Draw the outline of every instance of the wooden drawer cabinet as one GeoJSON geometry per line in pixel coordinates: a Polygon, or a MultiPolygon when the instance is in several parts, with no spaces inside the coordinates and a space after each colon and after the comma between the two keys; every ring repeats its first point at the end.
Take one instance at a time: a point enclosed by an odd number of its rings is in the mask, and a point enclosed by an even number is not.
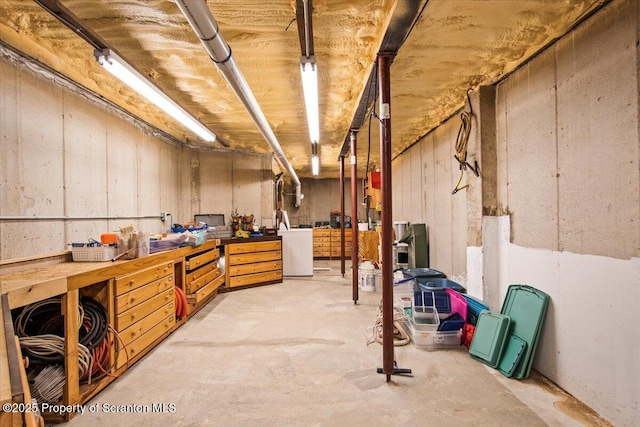
{"type": "Polygon", "coordinates": [[[250,285],[282,282],[282,242],[280,237],[276,240],[271,240],[255,242],[230,243],[225,245],[226,273],[226,286],[230,288],[250,285]]]}
{"type": "Polygon", "coordinates": [[[139,321],[124,329],[119,332],[122,342],[118,340],[117,343],[118,349],[122,344],[127,345],[132,342],[159,323],[172,314],[175,314],[175,303],[172,301],[151,312],[152,313],[144,317],[139,321]]]}
{"type": "Polygon", "coordinates": [[[173,273],[174,267],[173,262],[169,262],[128,275],[120,277],[115,279],[115,295],[121,295],[125,293],[147,284],[152,281],[158,279],[171,273],[173,273]]]}
{"type": "Polygon", "coordinates": [[[246,264],[258,262],[282,260],[282,255],[281,251],[269,251],[265,252],[245,253],[235,255],[231,255],[229,259],[230,266],[241,264],[246,264]]]}
{"type": "Polygon", "coordinates": [[[117,359],[116,367],[119,368],[136,359],[148,351],[153,343],[172,330],[175,325],[175,311],[168,316],[148,329],[143,332],[138,338],[131,342],[125,347],[126,351],[116,351],[117,359]]]}
{"type": "Polygon", "coordinates": [[[200,254],[192,256],[186,259],[186,270],[192,271],[209,263],[213,261],[218,261],[220,253],[218,248],[213,250],[207,251],[200,254]]]}
{"type": "Polygon", "coordinates": [[[122,341],[117,340],[115,348],[116,360],[116,369],[124,366],[127,362],[137,358],[149,350],[151,345],[164,334],[170,332],[175,325],[175,274],[173,262],[160,264],[125,276],[114,278],[114,309],[115,327],[122,341]]]}
{"type": "MultiPolygon", "coordinates": [[[[341,229],[317,228],[313,228],[313,254],[314,258],[328,258],[332,259],[341,257],[341,229]]],[[[352,229],[345,229],[345,258],[350,258],[352,234],[352,229]]]]}
{"type": "Polygon", "coordinates": [[[170,288],[132,308],[116,315],[115,318],[116,330],[121,331],[125,329],[137,321],[142,319],[167,304],[174,304],[175,293],[173,288],[170,288]]]}
{"type": "Polygon", "coordinates": [[[273,261],[250,263],[246,264],[234,265],[230,267],[230,275],[233,276],[263,272],[278,270],[282,269],[282,261],[278,260],[273,261]]]}
{"type": "Polygon", "coordinates": [[[115,307],[116,313],[121,313],[167,290],[172,290],[174,286],[174,276],[172,274],[139,287],[132,291],[116,296],[115,301],[115,307]]]}
{"type": "Polygon", "coordinates": [[[245,243],[241,243],[231,244],[227,245],[228,249],[224,252],[231,255],[236,254],[244,254],[249,253],[249,254],[266,251],[281,251],[281,241],[279,240],[277,241],[272,241],[245,243]]]}
{"type": "Polygon", "coordinates": [[[282,271],[272,271],[268,272],[243,275],[239,276],[231,277],[229,283],[230,287],[235,287],[256,284],[279,282],[283,281],[282,280],[282,271]]]}
{"type": "Polygon", "coordinates": [[[224,277],[219,267],[220,249],[215,249],[193,254],[185,259],[185,266],[186,270],[185,281],[185,292],[188,303],[188,313],[190,313],[208,301],[217,294],[217,289],[224,284],[224,277]]]}

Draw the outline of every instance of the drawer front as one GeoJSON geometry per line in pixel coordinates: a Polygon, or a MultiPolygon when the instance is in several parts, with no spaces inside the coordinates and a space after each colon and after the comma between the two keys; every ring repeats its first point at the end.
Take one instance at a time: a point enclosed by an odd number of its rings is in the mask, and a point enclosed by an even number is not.
{"type": "Polygon", "coordinates": [[[330,256],[330,252],[329,248],[322,248],[324,249],[316,250],[314,248],[313,256],[316,257],[326,257],[330,256]]]}
{"type": "Polygon", "coordinates": [[[168,289],[173,289],[174,285],[174,279],[173,274],[159,279],[125,294],[117,296],[115,300],[115,309],[116,315],[123,312],[128,309],[132,308],[156,295],[157,295],[168,289]]]}
{"type": "Polygon", "coordinates": [[[188,284],[202,277],[208,273],[214,270],[218,267],[218,262],[213,262],[208,264],[207,264],[186,275],[186,283],[188,284]]]}
{"type": "Polygon", "coordinates": [[[317,237],[329,237],[331,234],[331,230],[329,229],[314,229],[313,231],[313,235],[314,239],[317,237]]]}
{"type": "Polygon", "coordinates": [[[115,294],[120,295],[135,289],[161,277],[174,273],[174,265],[172,261],[128,275],[120,277],[115,279],[115,294]]]}
{"type": "Polygon", "coordinates": [[[248,253],[266,251],[281,251],[281,243],[280,239],[275,241],[257,242],[250,243],[232,244],[227,245],[226,250],[227,255],[248,253]]]}
{"type": "Polygon", "coordinates": [[[189,258],[186,262],[186,270],[191,271],[196,269],[218,258],[220,254],[219,249],[208,251],[196,256],[189,258]]]}
{"type": "Polygon", "coordinates": [[[174,303],[175,297],[174,288],[172,287],[132,308],[116,315],[115,320],[116,330],[120,331],[125,329],[131,325],[147,316],[161,307],[169,303],[174,303]]]}
{"type": "Polygon", "coordinates": [[[229,286],[234,287],[247,285],[266,282],[273,281],[282,280],[282,271],[273,271],[271,272],[258,273],[240,276],[232,277],[228,280],[230,281],[229,286]]]}
{"type": "Polygon", "coordinates": [[[269,261],[267,262],[248,264],[233,266],[229,268],[229,275],[234,276],[257,273],[262,272],[278,270],[282,269],[282,261],[269,261]]]}
{"type": "Polygon", "coordinates": [[[313,247],[316,248],[323,248],[323,247],[327,248],[331,247],[331,243],[329,241],[325,242],[315,242],[314,240],[313,245],[313,247]]]}
{"type": "MultiPolygon", "coordinates": [[[[175,302],[169,302],[169,303],[154,311],[150,314],[131,325],[123,330],[119,331],[119,334],[125,346],[129,344],[141,336],[156,325],[161,322],[167,317],[172,314],[175,315],[175,302]]],[[[122,343],[117,340],[117,348],[121,348],[122,343]]]]}
{"type": "Polygon", "coordinates": [[[314,244],[318,243],[329,243],[331,242],[331,238],[327,236],[328,237],[315,237],[314,235],[313,242],[314,244]]]}
{"type": "Polygon", "coordinates": [[[142,353],[155,341],[172,330],[175,325],[175,313],[173,313],[169,316],[168,316],[159,323],[154,326],[137,339],[126,346],[126,351],[117,351],[117,369],[127,364],[127,353],[130,360],[142,353]]]}
{"type": "Polygon", "coordinates": [[[199,289],[220,275],[220,270],[217,268],[208,273],[202,277],[186,285],[186,290],[188,294],[194,293],[199,289]]]}
{"type": "Polygon", "coordinates": [[[281,251],[271,251],[267,252],[262,252],[246,254],[240,254],[227,257],[230,266],[235,265],[252,263],[268,261],[277,260],[282,260],[282,255],[281,251]]]}
{"type": "Polygon", "coordinates": [[[219,276],[212,281],[208,283],[203,287],[196,292],[187,296],[188,302],[193,303],[198,303],[206,299],[210,295],[218,289],[224,282],[224,276],[219,276]]]}
{"type": "MultiPolygon", "coordinates": [[[[331,254],[331,256],[336,257],[336,256],[339,257],[341,256],[341,252],[340,248],[335,248],[337,249],[332,249],[331,254]]],[[[351,251],[349,250],[345,250],[345,258],[350,258],[351,256],[351,251]]]]}

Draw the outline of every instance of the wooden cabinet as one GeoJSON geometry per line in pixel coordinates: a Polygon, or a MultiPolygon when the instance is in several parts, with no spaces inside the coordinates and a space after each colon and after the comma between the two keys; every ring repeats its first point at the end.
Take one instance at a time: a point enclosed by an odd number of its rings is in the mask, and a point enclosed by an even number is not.
{"type": "MultiPolygon", "coordinates": [[[[175,288],[188,289],[189,306],[201,308],[215,295],[215,290],[225,280],[218,262],[220,255],[220,240],[212,239],[195,247],[189,246],[157,253],[141,258],[111,262],[71,262],[71,252],[5,261],[0,266],[0,280],[3,306],[0,314],[9,314],[11,310],[52,297],[61,296],[61,308],[64,313],[77,312],[81,297],[91,297],[105,306],[111,324],[119,337],[113,339],[109,354],[110,375],[96,380],[89,384],[81,384],[79,377],[79,360],[78,355],[80,326],[78,316],[64,316],[64,331],[65,347],[64,352],[65,384],[61,404],[72,405],[86,403],[140,358],[169,335],[180,324],[176,320],[175,288]]],[[[3,351],[0,345],[0,399],[3,403],[6,399],[3,351]]],[[[67,412],[63,414],[44,414],[52,423],[71,419],[75,414],[67,412]]],[[[5,426],[7,417],[0,416],[0,425],[5,426]]],[[[4,338],[0,333],[0,342],[6,342],[4,338]]],[[[13,325],[10,319],[4,325],[13,325]]],[[[184,321],[192,315],[192,310],[184,321]]]]}
{"type": "Polygon", "coordinates": [[[174,288],[175,280],[174,261],[169,261],[127,275],[115,278],[114,282],[113,303],[114,310],[115,328],[120,338],[115,344],[116,369],[130,363],[148,351],[155,341],[171,331],[175,325],[175,292],[174,288]]]}
{"type": "Polygon", "coordinates": [[[269,237],[259,241],[250,240],[242,242],[241,241],[225,243],[225,262],[226,288],[232,288],[250,285],[277,283],[282,282],[282,241],[280,237],[269,237]]]}
{"type": "MultiPolygon", "coordinates": [[[[341,229],[337,228],[313,228],[313,254],[314,258],[326,258],[333,259],[341,257],[341,229]]],[[[345,229],[345,258],[349,258],[351,253],[352,229],[345,229]]]]}
{"type": "Polygon", "coordinates": [[[365,261],[372,261],[379,262],[379,251],[378,247],[379,243],[379,236],[378,232],[374,231],[358,231],[358,254],[359,262],[361,263],[365,261]]]}
{"type": "Polygon", "coordinates": [[[331,256],[331,229],[325,228],[313,228],[313,254],[314,258],[322,258],[331,256]]]}
{"type": "Polygon", "coordinates": [[[223,285],[225,278],[219,267],[220,250],[216,248],[190,255],[185,258],[185,270],[186,270],[184,290],[189,304],[188,309],[188,315],[215,296],[219,287],[223,285]]]}

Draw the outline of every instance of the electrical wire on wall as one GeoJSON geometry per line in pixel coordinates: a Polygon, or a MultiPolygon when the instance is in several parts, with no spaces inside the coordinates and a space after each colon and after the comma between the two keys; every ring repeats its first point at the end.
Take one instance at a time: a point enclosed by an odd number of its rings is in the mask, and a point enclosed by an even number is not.
{"type": "Polygon", "coordinates": [[[467,154],[468,142],[470,135],[472,126],[473,110],[469,95],[470,89],[466,92],[466,98],[469,105],[469,111],[463,111],[460,116],[462,122],[458,132],[455,147],[455,153],[454,158],[459,162],[460,175],[452,194],[455,194],[460,191],[469,187],[468,183],[460,187],[464,173],[467,169],[471,170],[478,178],[479,174],[479,167],[477,161],[474,160],[474,165],[469,164],[467,160],[467,154]]]}

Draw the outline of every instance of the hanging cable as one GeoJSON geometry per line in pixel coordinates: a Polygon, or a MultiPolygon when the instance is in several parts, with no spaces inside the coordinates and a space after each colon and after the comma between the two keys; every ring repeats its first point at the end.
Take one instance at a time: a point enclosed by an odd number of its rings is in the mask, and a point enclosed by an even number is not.
{"type": "Polygon", "coordinates": [[[467,161],[467,154],[468,142],[470,135],[472,126],[473,110],[469,95],[470,89],[467,92],[466,96],[469,106],[469,111],[463,111],[460,116],[461,120],[461,124],[457,135],[455,147],[455,153],[454,158],[459,162],[460,175],[453,191],[452,194],[455,194],[460,191],[469,187],[469,183],[461,187],[460,185],[462,181],[464,173],[468,168],[477,176],[479,176],[479,169],[477,161],[474,160],[474,166],[470,165],[467,161]]]}

